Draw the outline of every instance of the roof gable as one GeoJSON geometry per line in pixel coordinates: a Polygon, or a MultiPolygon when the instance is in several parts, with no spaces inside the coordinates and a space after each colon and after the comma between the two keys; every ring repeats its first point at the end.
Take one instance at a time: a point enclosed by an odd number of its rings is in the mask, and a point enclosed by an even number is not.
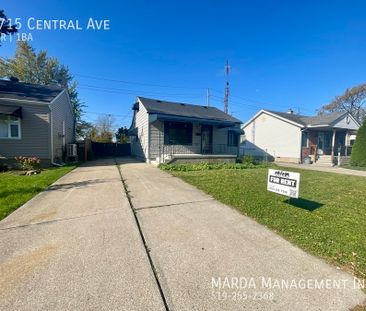
{"type": "Polygon", "coordinates": [[[347,113],[333,122],[332,125],[335,128],[341,128],[355,130],[359,130],[357,129],[361,126],[360,125],[350,114],[347,113]]]}
{"type": "Polygon", "coordinates": [[[149,114],[160,114],[185,117],[189,118],[208,119],[231,122],[241,124],[241,121],[233,117],[214,107],[201,106],[183,103],[172,102],[164,101],[156,99],[152,99],[141,97],[137,97],[138,101],[144,106],[149,114]]]}
{"type": "MultiPolygon", "coordinates": [[[[296,118],[292,118],[287,116],[287,113],[277,113],[273,111],[268,110],[264,110],[262,109],[244,124],[243,127],[244,128],[260,116],[260,115],[265,114],[269,115],[275,118],[279,119],[283,121],[291,124],[297,127],[303,128],[304,126],[303,122],[300,120],[296,118]]],[[[296,115],[292,115],[290,116],[294,116],[296,115]]]]}

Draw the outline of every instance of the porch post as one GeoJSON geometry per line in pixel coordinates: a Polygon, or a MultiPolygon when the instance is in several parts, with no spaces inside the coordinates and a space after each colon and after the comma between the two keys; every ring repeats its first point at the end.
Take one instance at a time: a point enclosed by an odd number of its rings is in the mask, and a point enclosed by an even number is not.
{"type": "Polygon", "coordinates": [[[334,128],[333,133],[332,141],[331,152],[331,159],[333,165],[334,162],[334,157],[335,145],[336,131],[334,128]]]}

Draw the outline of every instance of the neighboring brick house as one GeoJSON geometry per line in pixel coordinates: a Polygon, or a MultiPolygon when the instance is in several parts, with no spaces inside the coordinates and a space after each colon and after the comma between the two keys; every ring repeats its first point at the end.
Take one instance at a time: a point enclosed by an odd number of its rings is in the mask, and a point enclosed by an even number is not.
{"type": "Polygon", "coordinates": [[[75,141],[75,127],[74,116],[72,107],[67,90],[58,86],[47,86],[22,83],[14,81],[0,80],[0,161],[6,161],[13,160],[17,156],[34,156],[40,158],[44,165],[62,161],[65,157],[66,145],[75,141]]]}

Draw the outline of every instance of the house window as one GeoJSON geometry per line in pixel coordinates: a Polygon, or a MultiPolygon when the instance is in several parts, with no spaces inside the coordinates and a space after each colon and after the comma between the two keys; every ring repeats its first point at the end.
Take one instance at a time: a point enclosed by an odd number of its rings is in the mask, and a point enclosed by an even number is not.
{"type": "Polygon", "coordinates": [[[164,124],[164,144],[169,145],[191,145],[192,143],[192,123],[176,122],[170,122],[166,121],[164,124]]]}
{"type": "Polygon", "coordinates": [[[237,147],[238,145],[238,134],[236,132],[232,131],[229,130],[228,133],[228,146],[233,146],[237,147]]]}
{"type": "Polygon", "coordinates": [[[0,139],[2,138],[19,139],[20,137],[20,119],[16,117],[12,116],[4,115],[0,114],[0,139]]]}
{"type": "Polygon", "coordinates": [[[309,147],[309,133],[307,132],[302,132],[302,147],[309,147]]]}

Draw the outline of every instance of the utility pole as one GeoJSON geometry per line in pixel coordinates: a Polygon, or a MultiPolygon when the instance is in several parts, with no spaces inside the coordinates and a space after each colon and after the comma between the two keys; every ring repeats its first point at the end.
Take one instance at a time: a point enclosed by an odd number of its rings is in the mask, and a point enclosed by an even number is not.
{"type": "Polygon", "coordinates": [[[226,76],[226,85],[225,89],[224,106],[224,112],[227,113],[228,113],[228,108],[229,90],[229,75],[230,67],[228,62],[227,60],[225,68],[226,76]]]}
{"type": "Polygon", "coordinates": [[[210,107],[210,95],[211,97],[210,93],[210,89],[208,87],[207,90],[207,95],[206,93],[207,97],[207,107],[210,107]]]}

